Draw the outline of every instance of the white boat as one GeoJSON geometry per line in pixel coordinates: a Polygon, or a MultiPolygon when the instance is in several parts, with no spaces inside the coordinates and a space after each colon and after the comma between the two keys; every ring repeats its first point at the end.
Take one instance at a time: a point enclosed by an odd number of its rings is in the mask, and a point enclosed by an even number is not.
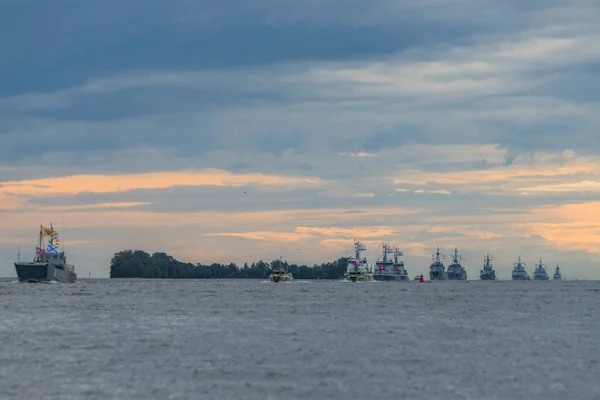
{"type": "Polygon", "coordinates": [[[360,252],[366,250],[366,245],[354,239],[355,257],[349,257],[346,271],[344,275],[346,281],[355,282],[364,282],[373,281],[373,273],[368,265],[367,259],[363,256],[361,259],[360,252]]]}
{"type": "Polygon", "coordinates": [[[272,267],[270,278],[270,282],[279,282],[292,281],[293,277],[291,273],[287,271],[287,263],[283,263],[283,257],[281,256],[279,262],[275,261],[276,266],[272,267]]]}

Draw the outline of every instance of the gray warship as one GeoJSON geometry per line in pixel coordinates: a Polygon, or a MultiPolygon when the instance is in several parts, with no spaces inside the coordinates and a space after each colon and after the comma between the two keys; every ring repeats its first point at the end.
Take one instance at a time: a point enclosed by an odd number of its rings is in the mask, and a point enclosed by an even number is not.
{"type": "Polygon", "coordinates": [[[467,280],[467,273],[463,266],[461,265],[460,261],[462,261],[462,256],[459,256],[457,248],[456,247],[452,257],[452,264],[448,267],[447,272],[447,280],[467,280]]]}
{"type": "Polygon", "coordinates": [[[361,259],[360,252],[366,250],[366,245],[356,240],[354,240],[355,257],[349,257],[346,271],[344,277],[346,281],[355,282],[364,282],[373,281],[373,273],[368,265],[367,259],[363,256],[361,259]]]}
{"type": "Polygon", "coordinates": [[[376,263],[377,268],[373,271],[373,279],[377,281],[398,281],[409,280],[408,275],[404,267],[403,261],[398,261],[398,256],[403,254],[397,248],[393,248],[386,244],[382,244],[383,250],[383,255],[381,260],[377,260],[376,263]],[[393,261],[388,258],[388,254],[394,254],[394,259],[393,261]]]}
{"type": "Polygon", "coordinates": [[[534,271],[534,280],[550,280],[543,263],[540,257],[540,260],[538,264],[536,264],[536,267],[534,271]]]}
{"type": "Polygon", "coordinates": [[[438,246],[435,256],[432,256],[434,262],[430,266],[430,270],[429,274],[430,276],[430,280],[447,280],[447,273],[443,264],[440,258],[440,252],[438,246]]]}
{"type": "Polygon", "coordinates": [[[553,275],[553,280],[562,280],[562,275],[559,267],[557,264],[555,271],[553,275]]]}
{"type": "Polygon", "coordinates": [[[484,264],[483,268],[480,272],[480,279],[483,280],[496,280],[496,276],[495,271],[492,266],[491,260],[491,258],[488,252],[484,258],[484,264]]]}
{"type": "Polygon", "coordinates": [[[391,246],[382,243],[383,253],[382,259],[376,261],[376,267],[373,272],[373,279],[377,281],[386,281],[399,280],[399,276],[397,279],[397,274],[393,273],[393,266],[394,264],[392,260],[388,258],[388,254],[393,251],[391,246]]]}
{"type": "Polygon", "coordinates": [[[526,271],[525,268],[525,263],[521,261],[521,257],[520,256],[518,262],[515,262],[514,265],[512,273],[512,280],[529,280],[529,276],[526,271]]]}
{"type": "Polygon", "coordinates": [[[51,223],[50,228],[40,226],[40,230],[38,244],[33,262],[18,262],[14,263],[19,282],[27,282],[34,283],[55,281],[61,282],[76,283],[77,277],[74,271],[74,266],[66,263],[66,257],[64,251],[59,251],[60,240],[51,223]],[[44,247],[44,239],[48,238],[47,245],[44,247]]]}

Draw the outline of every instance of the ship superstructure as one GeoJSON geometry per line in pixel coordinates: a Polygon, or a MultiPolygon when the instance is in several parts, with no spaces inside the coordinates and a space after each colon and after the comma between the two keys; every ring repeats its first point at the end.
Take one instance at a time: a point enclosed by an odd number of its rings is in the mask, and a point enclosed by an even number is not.
{"type": "Polygon", "coordinates": [[[480,272],[480,279],[483,280],[496,280],[496,275],[491,262],[492,259],[488,253],[484,258],[484,264],[483,268],[480,272]]]}
{"type": "MultiPolygon", "coordinates": [[[[444,265],[441,260],[439,247],[438,247],[435,255],[432,255],[433,262],[430,266],[430,270],[429,274],[430,276],[430,280],[447,280],[447,273],[444,265]]],[[[441,255],[442,258],[445,258],[445,255],[441,255]]]]}
{"type": "Polygon", "coordinates": [[[354,240],[354,247],[355,253],[354,257],[349,257],[346,272],[344,275],[347,281],[356,282],[364,282],[373,280],[373,273],[369,267],[366,257],[361,257],[360,251],[366,251],[367,247],[361,241],[354,240]]]}
{"type": "Polygon", "coordinates": [[[19,282],[45,282],[54,281],[74,283],[77,279],[73,265],[67,264],[67,260],[64,251],[59,250],[60,242],[59,235],[54,229],[51,223],[49,228],[40,225],[40,230],[36,252],[33,262],[18,262],[14,264],[19,282]],[[47,241],[46,245],[43,244],[47,241]]]}
{"type": "Polygon", "coordinates": [[[534,280],[549,280],[549,277],[546,271],[545,266],[542,262],[542,261],[541,257],[539,263],[536,264],[536,267],[534,271],[534,280]]]}
{"type": "Polygon", "coordinates": [[[447,280],[467,280],[467,272],[461,264],[463,257],[459,255],[456,247],[452,255],[452,264],[448,267],[447,272],[447,280]]]}
{"type": "Polygon", "coordinates": [[[561,271],[558,265],[557,264],[555,271],[553,275],[553,280],[562,280],[562,276],[561,271]]]}
{"type": "Polygon", "coordinates": [[[529,276],[525,269],[526,263],[521,260],[521,257],[519,257],[518,261],[514,263],[514,265],[511,277],[512,277],[512,280],[529,280],[529,276]]]}

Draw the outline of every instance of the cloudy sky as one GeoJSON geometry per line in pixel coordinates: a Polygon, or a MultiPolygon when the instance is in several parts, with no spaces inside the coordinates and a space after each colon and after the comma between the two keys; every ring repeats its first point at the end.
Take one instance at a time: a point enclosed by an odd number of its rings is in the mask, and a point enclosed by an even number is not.
{"type": "Polygon", "coordinates": [[[455,245],[462,252],[470,278],[477,278],[485,251],[493,254],[499,277],[509,279],[513,261],[522,255],[531,271],[541,256],[550,270],[560,263],[567,278],[600,278],[600,6],[596,0],[549,1],[433,0],[221,0],[174,0],[64,1],[4,0],[0,6],[0,212],[0,276],[13,276],[18,246],[23,260],[33,258],[39,225],[53,222],[80,277],[107,277],[109,260],[116,251],[132,248],[166,252],[183,261],[209,263],[284,258],[291,262],[316,263],[348,255],[355,237],[366,243],[371,262],[379,255],[382,241],[402,248],[410,276],[425,272],[436,245],[448,254],[455,245]]]}

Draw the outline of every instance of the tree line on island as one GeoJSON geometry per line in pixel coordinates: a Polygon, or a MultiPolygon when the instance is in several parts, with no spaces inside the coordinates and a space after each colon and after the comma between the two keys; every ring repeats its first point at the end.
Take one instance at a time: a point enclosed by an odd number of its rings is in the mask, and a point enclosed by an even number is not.
{"type": "Polygon", "coordinates": [[[347,266],[348,258],[343,257],[331,262],[311,266],[292,264],[279,260],[275,260],[269,263],[261,260],[248,265],[246,262],[241,268],[234,263],[226,264],[213,263],[209,265],[186,263],[177,260],[165,253],[157,252],[151,255],[141,250],[125,250],[114,254],[110,266],[110,278],[146,278],[181,279],[264,279],[269,277],[272,269],[282,266],[296,279],[342,279],[347,266]]]}

